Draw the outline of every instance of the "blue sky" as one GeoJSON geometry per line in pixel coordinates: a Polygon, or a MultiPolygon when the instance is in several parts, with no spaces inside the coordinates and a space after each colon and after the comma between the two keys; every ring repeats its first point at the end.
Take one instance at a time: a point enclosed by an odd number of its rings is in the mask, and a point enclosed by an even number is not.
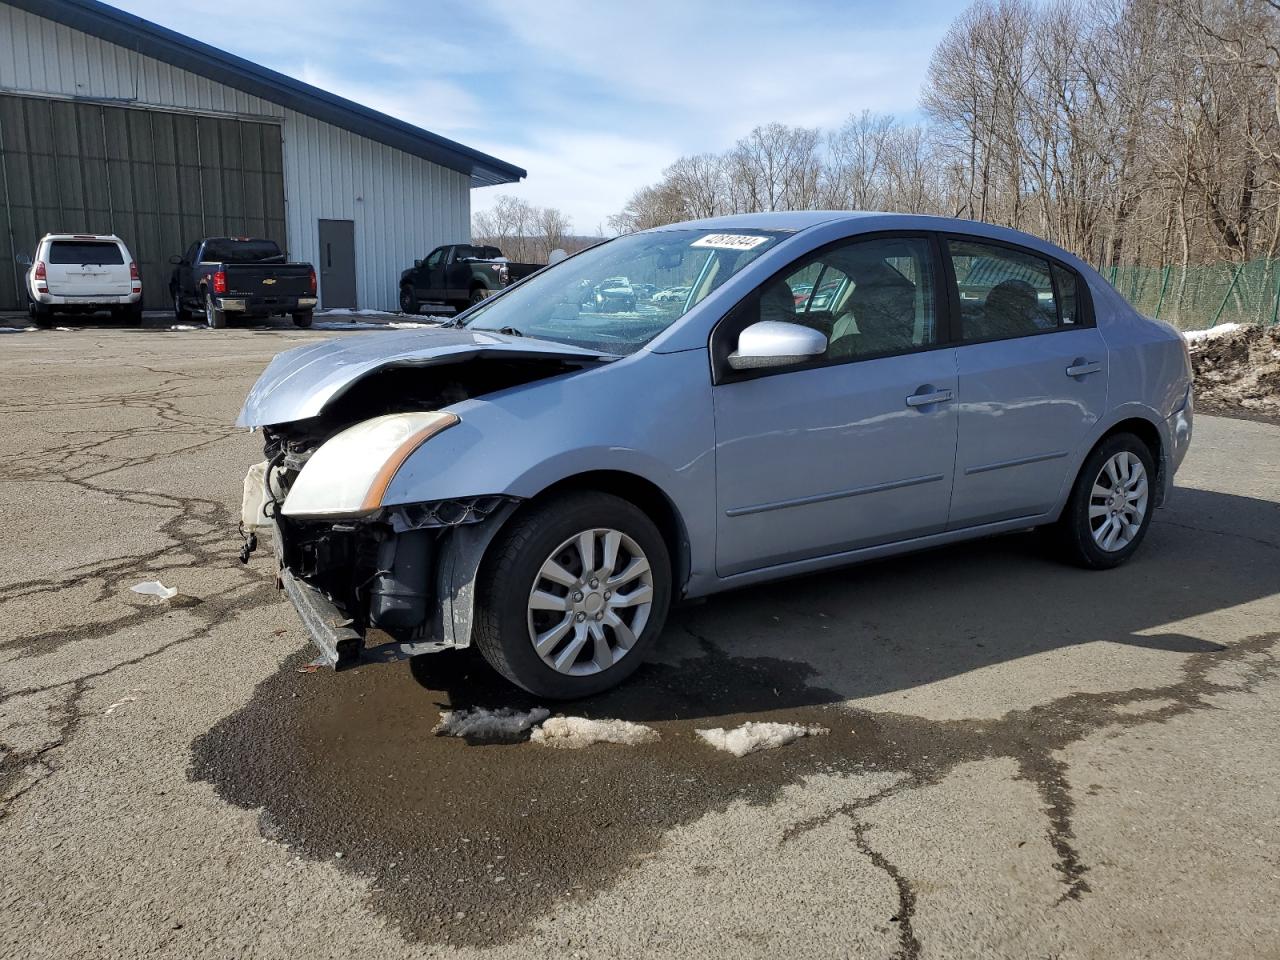
{"type": "Polygon", "coordinates": [[[530,176],[523,184],[473,191],[473,209],[484,209],[499,192],[511,192],[539,205],[557,206],[572,216],[575,232],[590,233],[680,154],[726,148],[755,125],[772,121],[830,127],[862,109],[913,114],[931,50],[964,3],[736,2],[729,0],[633,0],[629,3],[542,0],[538,3],[390,0],[113,0],[115,6],[527,168],[530,176]]]}

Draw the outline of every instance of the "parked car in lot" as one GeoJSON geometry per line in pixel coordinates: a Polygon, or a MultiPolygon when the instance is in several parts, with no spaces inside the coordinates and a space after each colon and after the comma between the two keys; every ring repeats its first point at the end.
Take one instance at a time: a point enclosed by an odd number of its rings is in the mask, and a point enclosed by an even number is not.
{"type": "Polygon", "coordinates": [[[493,293],[521,280],[542,268],[540,264],[511,262],[505,258],[498,247],[467,244],[451,244],[435,248],[429,255],[401,273],[399,302],[403,313],[418,314],[424,304],[435,303],[451,306],[460,312],[481,301],[493,293]]]}
{"type": "Polygon", "coordinates": [[[137,265],[123,240],[114,235],[64,234],[47,234],[39,241],[33,258],[22,254],[15,259],[27,269],[24,279],[29,313],[37,326],[51,326],[55,312],[91,313],[108,309],[114,318],[140,323],[142,318],[142,287],[137,265]]]}
{"type": "Polygon", "coordinates": [[[674,303],[682,301],[686,299],[690,291],[689,287],[678,286],[663,289],[654,293],[651,299],[655,302],[662,303],[674,303]]]}
{"type": "Polygon", "coordinates": [[[592,288],[592,294],[596,309],[601,312],[629,312],[635,310],[637,298],[634,290],[627,277],[615,277],[606,279],[592,288]]]}
{"type": "Polygon", "coordinates": [[[311,326],[317,301],[317,283],[314,269],[310,263],[290,262],[274,240],[241,237],[212,237],[196,241],[182,254],[169,258],[174,267],[169,288],[177,323],[191,322],[193,314],[202,314],[209,328],[223,328],[230,318],[261,318],[273,314],[289,314],[296,325],[303,328],[311,326]]]}
{"type": "Polygon", "coordinates": [[[328,341],[278,355],[250,392],[237,423],[262,430],[266,458],[245,479],[244,527],[272,531],[283,586],[320,649],[338,666],[358,660],[367,629],[380,628],[409,654],[475,644],[498,672],[541,698],[592,695],[619,682],[638,666],[675,600],[992,534],[1041,527],[1069,560],[1092,569],[1115,567],[1137,550],[1189,446],[1193,420],[1192,375],[1185,342],[1171,326],[1141,317],[1093,268],[1032,235],[973,222],[920,216],[797,212],[751,215],[680,224],[618,238],[578,254],[492,299],[449,328],[328,341]],[[620,317],[581,297],[581,291],[657,263],[699,278],[682,305],[641,317],[620,317]],[[831,293],[795,302],[800,284],[831,293]]]}

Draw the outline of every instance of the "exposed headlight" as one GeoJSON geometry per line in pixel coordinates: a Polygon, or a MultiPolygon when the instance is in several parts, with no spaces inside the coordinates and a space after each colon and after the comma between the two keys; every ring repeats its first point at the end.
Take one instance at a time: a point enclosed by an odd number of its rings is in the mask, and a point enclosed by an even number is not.
{"type": "Polygon", "coordinates": [[[457,415],[441,412],[414,412],[380,416],[349,427],[326,441],[306,462],[293,484],[282,508],[283,515],[298,517],[364,514],[378,509],[393,477],[409,455],[430,437],[459,422],[457,415]]]}

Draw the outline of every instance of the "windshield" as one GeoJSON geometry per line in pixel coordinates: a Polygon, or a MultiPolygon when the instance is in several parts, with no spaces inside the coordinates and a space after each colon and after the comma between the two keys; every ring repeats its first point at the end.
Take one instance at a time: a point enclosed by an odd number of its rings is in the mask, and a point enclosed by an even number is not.
{"type": "Polygon", "coordinates": [[[471,329],[509,332],[615,354],[630,354],[646,344],[751,261],[789,235],[774,231],[715,231],[703,229],[674,229],[630,235],[600,245],[546,269],[514,288],[475,310],[466,326],[471,329]]]}

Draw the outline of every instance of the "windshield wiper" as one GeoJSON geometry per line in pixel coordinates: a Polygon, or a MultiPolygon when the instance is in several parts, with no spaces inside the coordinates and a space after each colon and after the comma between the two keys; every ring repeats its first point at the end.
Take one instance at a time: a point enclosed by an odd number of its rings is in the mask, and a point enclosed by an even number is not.
{"type": "Polygon", "coordinates": [[[521,331],[511,326],[505,326],[498,329],[496,332],[505,335],[519,337],[523,337],[524,335],[521,331]]]}

